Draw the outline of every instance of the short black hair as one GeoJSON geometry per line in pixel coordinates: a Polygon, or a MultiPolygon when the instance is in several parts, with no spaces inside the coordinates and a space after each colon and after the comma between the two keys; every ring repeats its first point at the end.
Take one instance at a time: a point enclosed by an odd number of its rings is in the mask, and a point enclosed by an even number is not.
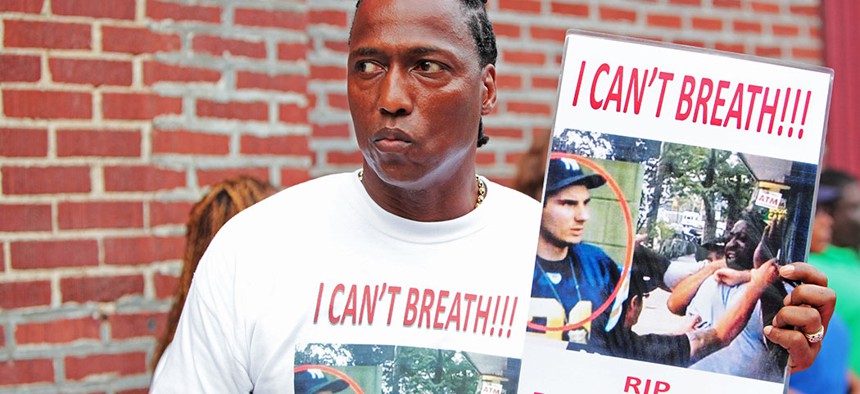
{"type": "MultiPolygon", "coordinates": [[[[492,24],[489,20],[485,6],[487,0],[459,0],[467,18],[467,22],[477,48],[481,69],[489,64],[495,65],[498,55],[496,40],[492,24]]],[[[484,133],[482,119],[479,123],[477,146],[480,147],[488,143],[489,139],[484,133]]],[[[360,5],[362,0],[356,0],[356,10],[360,5]]]]}

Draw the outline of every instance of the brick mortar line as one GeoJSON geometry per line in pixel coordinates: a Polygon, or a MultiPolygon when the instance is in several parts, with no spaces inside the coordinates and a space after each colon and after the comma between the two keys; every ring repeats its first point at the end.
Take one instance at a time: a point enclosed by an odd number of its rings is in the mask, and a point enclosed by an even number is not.
{"type": "MultiPolygon", "coordinates": [[[[150,299],[155,300],[157,296],[157,292],[155,282],[155,272],[151,270],[144,271],[144,287],[143,294],[145,299],[150,299]]],[[[181,259],[178,261],[182,261],[181,259]]]]}
{"type": "MultiPolygon", "coordinates": [[[[148,161],[138,157],[117,157],[95,156],[71,156],[67,157],[58,157],[54,158],[48,157],[24,157],[20,158],[12,157],[3,157],[3,166],[8,167],[34,167],[38,168],[55,167],[64,167],[83,166],[90,167],[98,165],[107,166],[136,166],[148,164],[148,161]]],[[[62,193],[35,193],[38,194],[64,194],[62,193]]],[[[81,194],[77,192],[73,194],[81,194]]]]}
{"type": "Polygon", "coordinates": [[[139,56],[123,53],[110,52],[80,51],[56,51],[52,50],[43,52],[50,59],[75,60],[91,60],[114,61],[124,61],[131,62],[139,56]]]}
{"type": "Polygon", "coordinates": [[[93,52],[100,53],[102,52],[103,47],[102,43],[103,39],[102,28],[102,21],[94,21],[92,25],[91,34],[91,41],[92,39],[91,45],[93,52]]]}
{"type": "Polygon", "coordinates": [[[143,77],[144,62],[148,60],[141,57],[136,56],[131,59],[132,71],[132,79],[130,87],[133,89],[145,89],[147,85],[144,84],[144,75],[143,77]]]}
{"type": "Polygon", "coordinates": [[[308,38],[319,38],[327,40],[341,40],[346,42],[349,36],[349,26],[345,27],[336,26],[329,24],[315,24],[309,23],[306,32],[308,38]]]}
{"type": "Polygon", "coordinates": [[[339,0],[315,0],[315,2],[310,3],[306,5],[308,10],[327,10],[348,11],[348,18],[351,19],[352,17],[352,13],[355,9],[355,2],[352,0],[347,1],[339,0]]]}
{"type": "Polygon", "coordinates": [[[358,148],[355,138],[354,131],[350,127],[350,134],[348,137],[334,138],[316,139],[309,142],[314,150],[337,150],[344,151],[357,150],[358,148]]]}
{"type": "Polygon", "coordinates": [[[128,228],[94,228],[72,229],[59,229],[56,233],[45,231],[0,232],[3,236],[5,242],[39,242],[54,241],[58,242],[89,241],[103,239],[128,238],[154,238],[167,237],[172,238],[178,236],[184,235],[183,228],[167,228],[167,226],[158,226],[146,229],[142,227],[128,228]]]}
{"type": "Polygon", "coordinates": [[[21,310],[27,308],[17,309],[13,311],[9,311],[9,321],[17,326],[18,325],[32,323],[49,323],[57,320],[76,319],[91,317],[97,312],[98,306],[93,304],[88,305],[82,304],[71,304],[67,305],[63,305],[58,308],[41,310],[21,310]]]}
{"type": "Polygon", "coordinates": [[[305,42],[305,34],[304,30],[295,30],[278,27],[260,27],[245,25],[229,25],[184,21],[177,21],[172,23],[156,22],[149,24],[152,32],[161,33],[175,33],[190,36],[187,38],[192,39],[199,35],[212,36],[222,39],[246,41],[254,43],[262,42],[268,39],[277,40],[285,40],[288,42],[305,42]]]}
{"type": "MultiPolygon", "coordinates": [[[[57,125],[58,124],[53,123],[49,123],[46,127],[47,141],[47,148],[46,157],[42,158],[38,158],[40,162],[44,160],[50,161],[58,159],[57,125]]],[[[15,163],[15,160],[6,159],[6,164],[15,163]]]]}
{"type": "MultiPolygon", "coordinates": [[[[55,310],[61,307],[62,303],[62,294],[60,284],[61,274],[58,270],[54,269],[44,273],[50,281],[51,296],[49,306],[50,310],[55,310]]],[[[11,278],[19,279],[20,278],[24,278],[24,280],[45,280],[40,276],[34,276],[17,274],[11,278]]],[[[39,307],[30,307],[27,309],[34,309],[39,307]]]]}
{"type": "MultiPolygon", "coordinates": [[[[260,7],[243,7],[241,8],[268,11],[266,10],[278,11],[282,11],[305,12],[309,11],[311,7],[303,2],[298,2],[294,1],[290,2],[278,1],[259,1],[250,4],[260,4],[260,7]]],[[[229,6],[244,5],[248,5],[247,2],[232,0],[206,0],[207,3],[224,4],[225,6],[229,6]]]]}
{"type": "Polygon", "coordinates": [[[0,278],[3,278],[12,269],[11,264],[11,249],[10,251],[11,242],[3,238],[2,242],[3,248],[4,268],[4,272],[0,274],[0,278]]]}
{"type": "MultiPolygon", "coordinates": [[[[272,123],[255,121],[255,122],[232,121],[226,120],[222,122],[217,120],[207,121],[203,121],[203,119],[220,119],[218,118],[199,118],[194,121],[183,122],[162,120],[156,124],[157,129],[161,131],[185,131],[200,132],[210,134],[225,135],[229,135],[235,131],[238,126],[242,127],[241,135],[267,136],[279,135],[310,135],[310,125],[306,124],[289,124],[278,122],[272,123]]],[[[169,153],[154,153],[153,156],[158,155],[171,154],[169,153]]],[[[202,156],[213,156],[211,155],[199,155],[202,156]]]]}
{"type": "Polygon", "coordinates": [[[141,24],[146,22],[148,18],[146,16],[146,10],[147,0],[135,0],[135,12],[134,21],[141,24]]]}
{"type": "Polygon", "coordinates": [[[104,120],[103,108],[102,107],[104,103],[103,100],[103,93],[102,88],[98,87],[93,90],[92,97],[92,118],[95,123],[99,124],[103,122],[104,120]]]}
{"type": "MultiPolygon", "coordinates": [[[[141,25],[133,19],[120,19],[108,17],[93,17],[87,16],[65,15],[50,13],[32,14],[34,13],[22,13],[2,12],[0,15],[4,20],[31,22],[46,22],[60,24],[73,24],[92,25],[96,23],[108,23],[112,25],[118,24],[126,26],[130,24],[140,28],[141,25]]],[[[46,0],[45,5],[50,4],[50,0],[46,0]]]]}
{"type": "MultiPolygon", "coordinates": [[[[54,200],[50,202],[51,216],[51,225],[50,232],[52,235],[59,234],[60,230],[59,221],[59,205],[60,201],[54,200]]],[[[20,233],[19,231],[14,233],[20,233]]]]}
{"type": "MultiPolygon", "coordinates": [[[[150,336],[114,340],[106,343],[99,340],[83,340],[83,343],[75,344],[74,342],[68,343],[47,344],[37,345],[28,345],[23,349],[17,349],[15,354],[23,357],[16,357],[16,359],[26,359],[49,358],[63,360],[67,357],[82,357],[100,355],[116,355],[141,352],[146,353],[153,344],[154,338],[150,336]]],[[[112,379],[119,379],[140,376],[148,372],[142,372],[135,375],[128,375],[123,377],[117,376],[112,379]]],[[[81,381],[74,382],[89,385],[91,382],[81,381]]],[[[103,384],[107,382],[101,381],[91,383],[95,384],[99,383],[103,384]]]]}
{"type": "Polygon", "coordinates": [[[272,74],[272,70],[279,74],[302,75],[309,76],[309,68],[306,61],[279,61],[273,64],[264,58],[262,59],[242,57],[233,57],[227,58],[219,56],[215,56],[205,52],[170,52],[168,53],[158,53],[155,58],[160,61],[174,65],[178,65],[186,67],[197,67],[223,71],[227,68],[238,71],[249,71],[272,74]],[[193,54],[194,57],[190,59],[187,57],[193,54]]]}
{"type": "Polygon", "coordinates": [[[141,136],[141,143],[140,147],[141,151],[141,158],[144,163],[150,164],[152,157],[152,139],[153,125],[151,122],[147,122],[140,130],[141,136]]]}
{"type": "MultiPolygon", "coordinates": [[[[242,103],[271,102],[279,104],[306,104],[307,102],[305,95],[299,92],[282,92],[260,89],[244,89],[228,90],[221,87],[214,87],[208,84],[203,86],[192,84],[164,84],[159,86],[159,92],[170,95],[161,95],[161,97],[180,98],[188,98],[194,100],[200,100],[212,102],[220,104],[226,104],[235,102],[242,103]]],[[[249,120],[225,118],[217,118],[231,121],[254,122],[260,122],[255,120],[249,120]]],[[[170,116],[175,114],[166,114],[158,116],[170,116]]]]}
{"type": "Polygon", "coordinates": [[[269,167],[273,165],[291,167],[299,167],[308,164],[309,157],[300,155],[293,155],[289,156],[281,155],[258,155],[250,156],[246,155],[235,157],[228,157],[224,156],[212,158],[208,157],[203,158],[190,156],[190,157],[169,156],[165,156],[152,159],[154,163],[159,163],[163,161],[180,163],[193,165],[192,169],[197,170],[213,170],[232,169],[246,167],[269,167]]]}
{"type": "Polygon", "coordinates": [[[96,237],[97,249],[97,263],[96,268],[104,269],[110,266],[106,262],[106,248],[104,244],[104,237],[96,237]]]}
{"type": "Polygon", "coordinates": [[[58,83],[51,81],[40,82],[35,83],[29,82],[13,82],[0,84],[0,89],[7,90],[51,91],[69,93],[92,93],[98,88],[110,90],[110,93],[147,93],[142,91],[135,91],[129,87],[119,86],[101,86],[97,87],[93,85],[62,83],[58,83]]]}
{"type": "Polygon", "coordinates": [[[273,167],[272,166],[269,170],[269,180],[272,185],[279,186],[277,185],[282,185],[281,172],[281,168],[273,167]]]}
{"type": "MultiPolygon", "coordinates": [[[[113,202],[193,202],[191,192],[195,190],[188,189],[177,189],[189,192],[187,198],[172,200],[165,200],[166,194],[162,194],[149,192],[107,192],[99,198],[93,199],[97,196],[80,196],[60,194],[61,195],[21,195],[17,198],[12,198],[12,196],[3,196],[0,200],[0,205],[28,205],[32,206],[41,205],[49,205],[54,212],[58,209],[58,204],[69,202],[73,203],[92,202],[96,203],[113,202]]],[[[52,227],[50,230],[24,231],[41,234],[49,231],[55,234],[61,231],[68,231],[68,229],[60,229],[56,222],[56,218],[52,216],[52,227]]],[[[0,234],[20,234],[22,231],[0,231],[0,234]]],[[[153,229],[168,226],[164,224],[152,227],[153,229]]]]}
{"type": "MultiPolygon", "coordinates": [[[[141,268],[137,270],[119,269],[127,266],[108,264],[104,266],[92,266],[87,269],[68,267],[62,267],[47,269],[18,269],[8,275],[3,276],[0,284],[9,283],[44,281],[50,281],[52,290],[51,304],[47,305],[30,306],[23,308],[18,308],[14,310],[26,309],[25,314],[30,315],[36,312],[42,312],[46,314],[58,313],[63,314],[67,313],[64,308],[76,308],[97,302],[89,301],[83,303],[72,301],[62,302],[60,283],[62,279],[86,278],[90,279],[125,276],[144,276],[149,272],[151,276],[156,272],[141,268]],[[55,301],[54,294],[58,294],[55,301]],[[56,288],[53,286],[56,281],[56,288]]],[[[131,295],[132,298],[136,296],[153,302],[161,302],[155,299],[155,292],[146,297],[142,295],[131,295]]],[[[159,261],[159,264],[173,263],[181,264],[181,259],[159,261]]],[[[138,305],[137,301],[128,305],[138,305]]],[[[11,314],[12,310],[3,312],[11,314]]]]}
{"type": "Polygon", "coordinates": [[[227,159],[234,159],[240,157],[241,153],[240,152],[241,147],[240,144],[240,135],[236,131],[232,133],[228,134],[229,138],[228,145],[228,150],[227,159]]]}

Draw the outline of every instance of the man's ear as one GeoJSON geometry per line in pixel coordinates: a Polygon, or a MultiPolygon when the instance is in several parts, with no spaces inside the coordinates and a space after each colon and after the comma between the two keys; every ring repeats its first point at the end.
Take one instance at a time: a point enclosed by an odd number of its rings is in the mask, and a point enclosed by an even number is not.
{"type": "Polygon", "coordinates": [[[496,70],[494,64],[487,64],[482,71],[482,104],[481,115],[489,115],[494,109],[497,101],[496,80],[496,70]]]}

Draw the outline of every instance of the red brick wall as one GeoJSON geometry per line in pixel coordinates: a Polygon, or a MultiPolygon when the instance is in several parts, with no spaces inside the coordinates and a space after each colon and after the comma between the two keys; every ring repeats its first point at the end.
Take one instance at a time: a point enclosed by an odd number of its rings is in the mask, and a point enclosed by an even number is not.
{"type": "Polygon", "coordinates": [[[854,48],[854,43],[860,40],[860,32],[855,28],[854,23],[860,15],[860,2],[846,0],[831,0],[821,4],[824,10],[825,64],[835,70],[834,82],[828,126],[826,160],[830,167],[848,172],[860,180],[860,156],[857,151],[860,146],[860,113],[857,109],[860,104],[860,76],[856,66],[860,56],[854,48]]]}
{"type": "MultiPolygon", "coordinates": [[[[250,173],[282,188],[324,173],[354,169],[361,161],[353,143],[344,82],[347,31],[354,4],[348,0],[215,1],[139,0],[1,0],[0,5],[0,391],[35,391],[53,387],[68,391],[124,393],[146,391],[155,335],[161,332],[180,263],[185,222],[189,208],[211,184],[233,174],[250,173]]],[[[636,1],[489,0],[500,46],[498,110],[484,121],[492,140],[478,155],[480,172],[507,184],[513,175],[515,162],[537,132],[550,128],[564,30],[575,27],[821,64],[821,25],[817,1],[648,0],[636,1]]]]}

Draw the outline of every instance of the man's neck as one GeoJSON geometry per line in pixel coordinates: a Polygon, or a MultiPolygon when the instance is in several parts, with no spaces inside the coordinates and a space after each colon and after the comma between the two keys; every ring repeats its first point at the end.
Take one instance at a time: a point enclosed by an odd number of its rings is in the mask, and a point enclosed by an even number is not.
{"type": "Polygon", "coordinates": [[[569,245],[560,245],[557,243],[547,240],[542,235],[539,239],[537,254],[540,258],[550,261],[559,261],[565,258],[568,254],[569,245]]]}
{"type": "Polygon", "coordinates": [[[369,196],[381,207],[392,214],[415,221],[428,222],[451,220],[465,215],[475,209],[478,193],[478,188],[473,167],[471,171],[466,170],[457,175],[450,176],[435,182],[427,182],[423,185],[418,185],[414,187],[402,187],[386,183],[373,171],[365,166],[362,182],[369,196]]]}

